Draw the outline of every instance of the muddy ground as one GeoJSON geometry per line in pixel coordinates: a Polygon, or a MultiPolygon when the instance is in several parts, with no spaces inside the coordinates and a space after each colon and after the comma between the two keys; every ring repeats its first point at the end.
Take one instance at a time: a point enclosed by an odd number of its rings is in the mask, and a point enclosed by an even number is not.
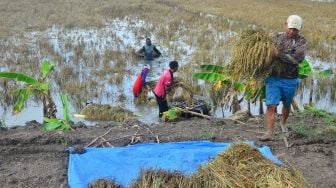
{"type": "MultiPolygon", "coordinates": [[[[91,143],[94,139],[110,130],[110,132],[103,137],[114,146],[127,146],[125,145],[147,142],[162,142],[194,140],[230,141],[245,140],[255,140],[257,145],[267,144],[278,158],[293,165],[302,171],[306,179],[315,187],[336,187],[336,164],[335,155],[336,149],[335,140],[322,138],[316,139],[308,139],[292,134],[290,138],[291,147],[287,149],[279,135],[275,141],[264,143],[257,141],[257,136],[260,136],[265,130],[263,127],[263,119],[251,119],[245,123],[228,120],[210,120],[195,118],[173,123],[146,124],[135,120],[131,120],[124,123],[103,123],[88,127],[79,123],[74,130],[67,132],[45,132],[40,129],[40,124],[36,122],[27,122],[26,126],[0,130],[0,183],[1,187],[67,187],[67,166],[69,154],[67,150],[68,146],[84,147],[91,143]]],[[[312,119],[306,118],[304,124],[311,126],[312,119]]],[[[299,121],[298,117],[292,115],[288,121],[299,121]]],[[[92,146],[101,145],[101,140],[97,140],[92,146]]]]}

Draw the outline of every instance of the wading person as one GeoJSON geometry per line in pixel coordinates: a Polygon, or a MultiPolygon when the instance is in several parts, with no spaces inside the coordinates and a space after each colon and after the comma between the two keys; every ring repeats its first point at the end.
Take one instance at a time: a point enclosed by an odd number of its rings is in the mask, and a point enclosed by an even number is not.
{"type": "Polygon", "coordinates": [[[303,36],[299,35],[303,23],[302,18],[296,15],[290,15],[284,25],[285,31],[280,33],[276,34],[274,39],[276,48],[274,53],[273,70],[270,76],[266,78],[265,82],[266,86],[266,103],[267,107],[265,121],[266,121],[267,133],[258,139],[262,141],[269,141],[274,139],[274,126],[276,119],[276,108],[281,100],[283,105],[280,123],[282,131],[287,134],[288,131],[286,125],[286,121],[289,115],[292,101],[299,83],[298,74],[299,64],[305,57],[305,53],[307,45],[307,41],[303,36]]]}
{"type": "Polygon", "coordinates": [[[176,61],[171,61],[169,64],[169,70],[164,71],[159,80],[153,91],[157,101],[157,103],[159,107],[159,117],[162,117],[163,113],[169,110],[168,105],[166,98],[166,92],[167,88],[173,84],[174,80],[173,75],[178,69],[178,62],[176,61]]]}
{"type": "Polygon", "coordinates": [[[139,50],[137,51],[137,55],[138,54],[145,57],[144,58],[144,59],[150,61],[152,61],[154,58],[159,57],[161,56],[161,52],[156,48],[156,46],[151,43],[151,39],[149,38],[146,39],[146,44],[139,50]]]}
{"type": "Polygon", "coordinates": [[[150,89],[150,88],[147,83],[146,80],[148,73],[150,69],[150,65],[146,64],[147,65],[144,65],[141,72],[138,76],[133,86],[133,93],[135,97],[138,97],[140,94],[143,88],[146,87],[149,89],[150,89]]]}

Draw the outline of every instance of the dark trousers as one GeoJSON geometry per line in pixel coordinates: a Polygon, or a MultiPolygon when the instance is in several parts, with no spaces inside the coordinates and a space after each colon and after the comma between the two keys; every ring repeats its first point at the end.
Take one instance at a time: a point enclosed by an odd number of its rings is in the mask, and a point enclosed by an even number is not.
{"type": "Polygon", "coordinates": [[[164,111],[165,112],[169,110],[167,101],[164,97],[160,97],[155,94],[156,100],[159,107],[159,117],[162,117],[164,111]]]}

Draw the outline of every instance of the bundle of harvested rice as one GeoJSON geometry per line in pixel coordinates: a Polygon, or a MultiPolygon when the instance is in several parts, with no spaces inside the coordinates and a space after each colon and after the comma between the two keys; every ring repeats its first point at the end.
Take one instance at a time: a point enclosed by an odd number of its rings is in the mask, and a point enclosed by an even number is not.
{"type": "Polygon", "coordinates": [[[135,102],[137,105],[142,104],[144,104],[148,102],[148,96],[149,92],[152,92],[147,90],[148,89],[142,89],[141,94],[140,92],[139,96],[137,96],[135,100],[136,100],[135,102]]]}
{"type": "Polygon", "coordinates": [[[232,75],[233,80],[244,80],[263,78],[271,71],[272,67],[271,65],[274,47],[274,43],[272,37],[267,33],[262,30],[247,29],[242,31],[239,38],[235,44],[233,51],[231,62],[229,66],[232,72],[231,77],[232,75]]]}
{"type": "Polygon", "coordinates": [[[126,120],[126,119],[134,117],[132,112],[120,107],[116,107],[109,105],[91,104],[87,106],[81,111],[81,115],[84,115],[84,118],[90,120],[113,121],[120,122],[122,122],[126,120]]]}
{"type": "Polygon", "coordinates": [[[91,188],[123,188],[123,186],[119,185],[113,180],[101,179],[97,179],[99,180],[94,181],[96,182],[90,183],[88,187],[91,188]]]}
{"type": "Polygon", "coordinates": [[[193,95],[193,90],[190,84],[185,84],[186,82],[179,78],[175,78],[174,82],[168,89],[167,93],[167,97],[168,101],[173,102],[177,102],[177,101],[181,102],[183,101],[187,103],[187,104],[191,104],[192,103],[193,95]]]}
{"type": "Polygon", "coordinates": [[[264,158],[260,152],[249,144],[236,144],[231,146],[221,154],[217,155],[215,159],[206,166],[200,167],[199,171],[192,177],[192,187],[212,187],[216,188],[225,187],[281,187],[285,188],[292,187],[310,187],[302,175],[299,171],[291,167],[278,166],[271,161],[264,158]]]}
{"type": "Polygon", "coordinates": [[[172,188],[177,187],[175,188],[189,187],[187,186],[188,184],[187,177],[186,177],[179,172],[172,172],[164,170],[159,170],[150,169],[146,170],[143,170],[140,174],[139,178],[135,181],[133,183],[130,187],[131,188],[159,188],[163,187],[172,188]]]}

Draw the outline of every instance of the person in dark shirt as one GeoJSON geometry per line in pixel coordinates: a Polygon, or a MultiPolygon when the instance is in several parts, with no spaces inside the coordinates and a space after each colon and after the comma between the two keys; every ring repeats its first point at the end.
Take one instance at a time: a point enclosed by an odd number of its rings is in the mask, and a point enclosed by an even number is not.
{"type": "Polygon", "coordinates": [[[305,53],[307,46],[307,42],[305,38],[299,34],[299,33],[302,28],[302,18],[297,15],[290,15],[285,23],[285,32],[277,33],[274,37],[276,50],[275,48],[274,53],[273,70],[270,76],[266,78],[265,82],[266,86],[266,103],[267,107],[265,121],[266,121],[267,133],[258,139],[262,141],[269,141],[274,139],[274,126],[276,118],[276,108],[281,100],[283,104],[282,113],[280,124],[282,131],[286,133],[288,132],[286,125],[285,125],[290,112],[290,108],[299,82],[298,76],[299,72],[299,63],[303,61],[305,57],[305,53]]]}
{"type": "Polygon", "coordinates": [[[159,57],[162,55],[160,51],[156,48],[156,46],[151,43],[151,39],[149,38],[146,39],[146,43],[138,52],[137,50],[137,54],[142,55],[140,56],[144,56],[145,60],[152,61],[154,58],[159,57]]]}

